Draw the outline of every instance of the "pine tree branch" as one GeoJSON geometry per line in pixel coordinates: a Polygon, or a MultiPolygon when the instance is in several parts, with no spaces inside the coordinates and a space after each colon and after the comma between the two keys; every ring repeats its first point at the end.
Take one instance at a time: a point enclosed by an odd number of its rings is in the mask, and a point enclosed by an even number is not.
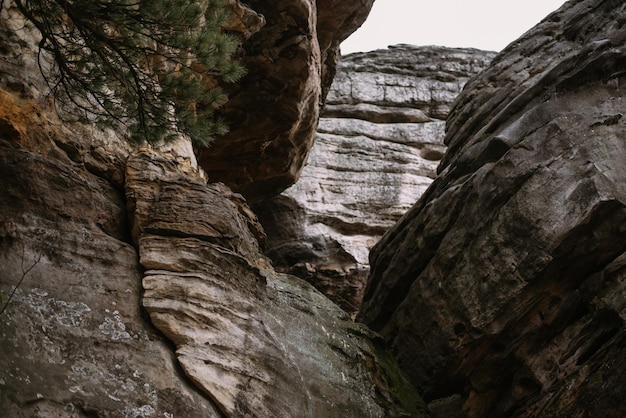
{"type": "Polygon", "coordinates": [[[41,260],[42,254],[40,253],[37,258],[31,266],[24,270],[25,252],[25,246],[22,242],[22,250],[21,267],[22,275],[18,282],[14,287],[9,295],[7,300],[4,304],[0,310],[0,316],[4,313],[9,304],[13,298],[16,291],[21,285],[24,280],[28,274],[41,260]]]}

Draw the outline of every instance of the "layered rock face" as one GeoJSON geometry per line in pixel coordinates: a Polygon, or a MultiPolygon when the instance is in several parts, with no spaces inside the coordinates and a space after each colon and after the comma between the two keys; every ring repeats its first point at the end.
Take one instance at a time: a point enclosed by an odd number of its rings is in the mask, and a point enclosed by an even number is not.
{"type": "Polygon", "coordinates": [[[276,198],[253,206],[268,234],[266,253],[280,269],[308,280],[330,297],[349,313],[355,313],[360,303],[368,270],[368,254],[371,247],[413,204],[435,177],[438,163],[445,150],[443,142],[445,119],[453,102],[468,79],[487,66],[494,53],[470,49],[397,45],[385,50],[354,54],[343,57],[319,124],[316,143],[298,182],[276,198]]]}
{"type": "MultiPolygon", "coordinates": [[[[183,140],[154,149],[132,149],[114,133],[87,126],[71,125],[58,119],[46,100],[36,58],[37,33],[31,32],[9,2],[4,2],[0,17],[0,115],[0,412],[6,417],[286,417],[290,416],[363,417],[423,416],[423,404],[402,376],[379,336],[358,324],[312,287],[296,277],[277,273],[259,250],[266,236],[242,197],[220,183],[208,183],[206,173],[199,168],[189,143],[183,140]]],[[[239,4],[240,22],[258,22],[251,10],[239,4]]],[[[236,30],[254,32],[254,27],[243,26],[236,30]]]]}
{"type": "Polygon", "coordinates": [[[622,400],[626,381],[623,371],[626,357],[625,307],[626,247],[626,93],[624,86],[626,71],[626,5],[621,1],[588,0],[569,2],[499,54],[488,70],[468,83],[448,118],[446,142],[449,148],[439,168],[439,176],[413,208],[382,239],[371,253],[372,269],[359,319],[384,335],[403,367],[424,395],[434,416],[512,416],[521,417],[590,416],[617,417],[626,415],[622,400]]]}
{"type": "Polygon", "coordinates": [[[62,158],[41,155],[20,148],[4,134],[0,164],[0,174],[7,180],[2,198],[2,304],[8,303],[2,314],[0,405],[7,416],[191,416],[195,417],[242,416],[362,416],[371,417],[423,415],[420,401],[388,356],[379,337],[349,319],[337,306],[300,279],[275,273],[258,249],[263,232],[242,199],[220,184],[207,184],[195,169],[165,154],[147,150],[130,156],[126,170],[126,196],[103,179],[62,158]],[[176,345],[176,357],[168,342],[159,332],[176,345]],[[128,206],[132,225],[125,224],[128,206]],[[17,290],[10,301],[5,300],[13,288],[17,290]],[[141,304],[150,316],[146,319],[141,304]]]}
{"type": "MultiPolygon", "coordinates": [[[[140,269],[136,252],[129,240],[124,196],[119,189],[70,160],[55,146],[45,155],[18,147],[14,140],[34,140],[39,128],[55,129],[50,124],[32,123],[31,128],[12,138],[3,129],[0,157],[0,175],[2,179],[0,230],[0,269],[2,305],[8,304],[0,317],[0,408],[7,417],[160,416],[219,416],[219,410],[183,378],[168,341],[152,326],[139,305],[139,296],[142,292],[140,269]],[[6,299],[19,282],[11,301],[6,299]]],[[[73,135],[64,129],[62,135],[73,135]]],[[[39,149],[50,146],[44,142],[39,149]]],[[[8,96],[3,93],[3,104],[8,96]]]]}
{"type": "Polygon", "coordinates": [[[130,157],[127,164],[126,190],[131,216],[133,238],[139,249],[140,263],[145,269],[143,276],[143,304],[155,326],[176,345],[176,355],[186,375],[212,400],[226,416],[306,416],[311,417],[340,416],[379,417],[421,413],[418,394],[401,400],[394,395],[396,390],[410,387],[397,379],[398,371],[379,361],[376,337],[364,327],[354,323],[333,303],[298,278],[276,273],[262,255],[259,246],[265,234],[241,197],[220,184],[206,184],[202,178],[176,169],[171,160],[149,152],[140,152],[130,157]],[[212,208],[198,214],[198,207],[212,208]]]}

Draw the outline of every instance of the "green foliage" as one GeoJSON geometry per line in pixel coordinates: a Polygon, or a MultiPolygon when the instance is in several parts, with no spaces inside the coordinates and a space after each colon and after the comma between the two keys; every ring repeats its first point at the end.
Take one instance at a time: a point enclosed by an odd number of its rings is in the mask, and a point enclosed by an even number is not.
{"type": "Polygon", "coordinates": [[[215,110],[226,104],[227,96],[218,86],[220,82],[234,82],[244,74],[244,68],[232,58],[239,44],[238,39],[221,30],[229,18],[222,0],[16,0],[19,9],[39,30],[43,37],[40,43],[40,66],[53,95],[62,103],[71,105],[82,120],[96,120],[125,130],[133,143],[153,143],[174,138],[181,133],[189,135],[196,145],[207,145],[215,136],[227,133],[227,128],[221,119],[215,116],[215,110]]]}

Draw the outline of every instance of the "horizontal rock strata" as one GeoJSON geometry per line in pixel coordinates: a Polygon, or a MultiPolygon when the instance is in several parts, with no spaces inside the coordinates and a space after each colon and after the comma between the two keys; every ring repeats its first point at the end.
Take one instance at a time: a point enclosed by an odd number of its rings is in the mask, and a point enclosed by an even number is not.
{"type": "Polygon", "coordinates": [[[333,417],[353,416],[366,417],[400,416],[404,413],[422,415],[418,394],[402,398],[395,392],[411,390],[393,367],[393,361],[383,363],[384,351],[366,328],[354,323],[339,308],[309,285],[296,277],[275,273],[260,251],[258,240],[262,233],[256,220],[240,197],[220,184],[205,184],[202,179],[181,173],[171,161],[149,152],[142,152],[130,157],[127,170],[127,194],[132,210],[132,221],[142,266],[146,269],[143,279],[143,303],[154,325],[175,344],[177,358],[186,374],[219,408],[227,416],[267,417],[272,416],[333,417]],[[212,208],[199,213],[197,208],[212,208]]]}
{"type": "Polygon", "coordinates": [[[218,417],[220,411],[188,384],[171,352],[170,344],[148,321],[138,302],[142,290],[140,268],[135,249],[130,242],[124,193],[110,182],[88,171],[86,166],[72,160],[55,144],[79,141],[76,135],[57,121],[54,126],[40,116],[47,111],[2,90],[0,125],[0,308],[0,410],[5,417],[68,417],[171,416],[218,417]],[[19,143],[31,146],[36,151],[20,148],[19,143]]]}
{"type": "MultiPolygon", "coordinates": [[[[242,197],[220,183],[207,184],[205,172],[198,168],[190,143],[184,139],[152,149],[133,149],[113,132],[60,120],[44,96],[46,90],[37,66],[37,33],[26,24],[9,1],[0,10],[0,111],[0,353],[0,415],[10,417],[124,417],[359,416],[368,417],[423,416],[423,403],[401,374],[379,336],[354,323],[324,296],[297,278],[275,273],[259,250],[266,236],[242,197]]],[[[265,18],[246,6],[229,0],[236,14],[228,29],[251,37],[265,18]]],[[[309,33],[316,22],[314,8],[308,1],[276,6],[308,11],[310,21],[293,20],[285,39],[289,41],[295,32],[309,33]]],[[[359,21],[360,13],[332,18],[349,26],[359,21]]],[[[294,109],[303,97],[291,94],[283,107],[294,109]]],[[[306,91],[323,92],[316,73],[306,91]]],[[[332,62],[311,43],[311,52],[332,62]]],[[[289,76],[294,76],[280,65],[272,68],[289,76]]],[[[331,46],[337,39],[331,33],[324,35],[331,46]]],[[[297,83],[307,76],[297,73],[297,83]]]]}

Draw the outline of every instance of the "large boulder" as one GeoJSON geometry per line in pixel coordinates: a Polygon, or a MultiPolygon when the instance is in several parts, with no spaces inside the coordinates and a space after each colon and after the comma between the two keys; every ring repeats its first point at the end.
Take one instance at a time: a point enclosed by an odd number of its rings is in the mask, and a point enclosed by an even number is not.
{"type": "Polygon", "coordinates": [[[381,236],[405,213],[426,189],[436,174],[436,168],[445,150],[443,142],[445,119],[453,102],[468,79],[486,67],[495,53],[469,49],[396,45],[388,49],[348,55],[343,57],[320,120],[316,141],[299,181],[276,198],[259,203],[254,208],[268,234],[266,253],[280,269],[308,280],[352,315],[358,310],[369,268],[368,252],[381,236]]]}
{"type": "Polygon", "coordinates": [[[517,416],[521,417],[588,416],[618,417],[626,415],[622,399],[626,384],[623,370],[626,357],[626,294],[624,286],[626,274],[626,127],[623,116],[626,112],[624,81],[626,77],[626,5],[621,1],[582,0],[569,2],[505,49],[482,74],[468,83],[448,118],[446,142],[449,148],[439,168],[439,175],[415,206],[387,233],[371,253],[372,268],[359,319],[384,335],[402,366],[424,395],[434,416],[517,416]]]}
{"type": "Polygon", "coordinates": [[[249,201],[258,201],[277,194],[294,183],[299,176],[314,141],[320,109],[334,76],[340,43],[363,23],[371,8],[373,0],[334,1],[292,0],[276,2],[255,0],[246,2],[256,30],[243,44],[241,60],[249,72],[230,92],[230,100],[222,113],[231,128],[230,133],[216,141],[210,148],[199,150],[199,162],[213,181],[223,182],[236,191],[243,194],[249,201]]]}

